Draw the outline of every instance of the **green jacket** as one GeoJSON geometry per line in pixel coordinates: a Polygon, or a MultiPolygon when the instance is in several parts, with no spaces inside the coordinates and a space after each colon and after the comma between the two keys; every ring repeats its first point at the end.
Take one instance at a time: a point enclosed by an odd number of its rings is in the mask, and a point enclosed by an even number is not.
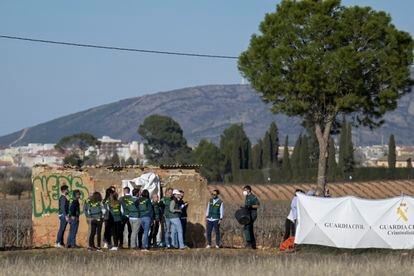
{"type": "Polygon", "coordinates": [[[139,212],[137,207],[135,203],[139,199],[130,195],[127,195],[123,197],[122,196],[122,200],[120,200],[123,207],[125,216],[127,216],[133,218],[138,218],[139,216],[139,212]]]}
{"type": "Polygon", "coordinates": [[[249,209],[251,213],[252,220],[255,221],[257,218],[257,209],[255,208],[250,207],[254,205],[259,205],[260,207],[260,203],[258,199],[255,195],[251,194],[245,197],[245,207],[249,209]]]}
{"type": "Polygon", "coordinates": [[[138,198],[138,199],[135,204],[136,204],[137,208],[138,208],[139,218],[148,217],[152,218],[153,216],[153,210],[151,202],[148,198],[138,198]]]}
{"type": "Polygon", "coordinates": [[[220,209],[223,202],[221,199],[218,199],[216,203],[212,203],[214,202],[213,199],[210,199],[208,208],[208,213],[207,217],[213,219],[220,219],[221,213],[220,209]]]}
{"type": "Polygon", "coordinates": [[[118,222],[122,220],[121,204],[119,204],[114,206],[109,203],[107,204],[107,208],[111,214],[113,218],[114,222],[118,222]]]}
{"type": "Polygon", "coordinates": [[[103,214],[102,210],[103,206],[101,202],[97,202],[95,203],[89,202],[88,211],[86,212],[85,213],[86,216],[92,219],[98,220],[103,218],[103,214]]]}
{"type": "Polygon", "coordinates": [[[169,208],[170,218],[180,218],[181,216],[181,210],[180,206],[176,201],[172,200],[170,200],[170,204],[168,210],[169,208]]]}
{"type": "Polygon", "coordinates": [[[89,196],[88,198],[83,201],[83,211],[86,217],[87,218],[91,218],[90,214],[89,216],[89,211],[91,200],[89,196]]]}

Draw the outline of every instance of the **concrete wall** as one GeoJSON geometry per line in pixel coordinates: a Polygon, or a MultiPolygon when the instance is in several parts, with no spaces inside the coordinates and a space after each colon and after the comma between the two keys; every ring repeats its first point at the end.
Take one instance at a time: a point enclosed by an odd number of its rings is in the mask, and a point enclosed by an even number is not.
{"type": "MultiPolygon", "coordinates": [[[[98,168],[88,167],[80,169],[65,168],[59,167],[37,166],[33,168],[32,178],[33,188],[33,246],[39,247],[53,245],[55,241],[58,227],[58,199],[60,195],[60,187],[65,184],[72,190],[77,189],[81,190],[82,194],[81,199],[85,198],[91,192],[97,191],[103,194],[106,188],[113,185],[117,188],[118,193],[122,193],[121,180],[135,178],[147,172],[153,172],[159,175],[163,189],[171,187],[183,190],[185,193],[185,200],[189,202],[188,217],[189,224],[187,229],[188,233],[186,243],[191,246],[200,247],[205,245],[205,239],[204,235],[205,227],[205,207],[207,203],[208,197],[207,181],[202,177],[193,169],[180,168],[168,169],[162,169],[154,167],[146,167],[140,168],[136,167],[126,168],[98,168]]],[[[77,243],[82,246],[87,246],[87,225],[83,212],[80,219],[80,225],[78,234],[77,243]]]]}

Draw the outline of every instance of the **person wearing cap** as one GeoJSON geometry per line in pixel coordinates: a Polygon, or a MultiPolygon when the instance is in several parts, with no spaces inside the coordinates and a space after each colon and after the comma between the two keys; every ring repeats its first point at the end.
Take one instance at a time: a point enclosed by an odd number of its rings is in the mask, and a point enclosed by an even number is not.
{"type": "Polygon", "coordinates": [[[69,202],[67,196],[69,192],[69,187],[66,185],[62,185],[60,189],[61,193],[59,200],[59,229],[57,235],[55,248],[60,248],[64,246],[64,234],[69,218],[69,202]]]}
{"type": "Polygon", "coordinates": [[[211,199],[209,201],[207,205],[206,215],[207,225],[207,234],[206,232],[207,240],[207,248],[211,248],[211,238],[212,230],[215,229],[216,244],[216,248],[221,248],[221,242],[220,225],[223,219],[224,211],[223,201],[219,197],[219,190],[216,189],[212,191],[211,195],[211,199]]]}
{"type": "Polygon", "coordinates": [[[163,214],[164,226],[164,233],[165,231],[164,240],[164,244],[167,248],[171,248],[171,242],[172,238],[171,233],[171,220],[170,222],[171,217],[170,206],[173,190],[172,188],[168,188],[165,192],[165,196],[161,199],[160,203],[163,214]]]}
{"type": "Polygon", "coordinates": [[[247,185],[243,187],[243,194],[245,197],[245,205],[244,207],[249,210],[250,214],[250,219],[251,217],[249,224],[244,225],[244,234],[246,246],[246,248],[252,249],[256,249],[256,241],[254,233],[254,223],[257,218],[257,210],[260,206],[260,203],[258,199],[252,192],[251,186],[247,185]]]}
{"type": "Polygon", "coordinates": [[[179,203],[179,201],[181,198],[181,194],[179,190],[175,189],[173,190],[173,194],[169,207],[170,216],[171,228],[171,234],[172,244],[174,248],[179,249],[184,249],[185,247],[183,239],[183,231],[181,222],[180,217],[182,212],[181,207],[179,203]]]}

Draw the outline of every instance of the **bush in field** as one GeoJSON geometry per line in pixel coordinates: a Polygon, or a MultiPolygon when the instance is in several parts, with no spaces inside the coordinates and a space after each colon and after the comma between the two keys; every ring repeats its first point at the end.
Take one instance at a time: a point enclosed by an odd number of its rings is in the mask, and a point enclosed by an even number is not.
{"type": "Polygon", "coordinates": [[[30,191],[31,189],[31,183],[29,179],[20,179],[18,180],[14,180],[8,181],[4,183],[3,184],[2,192],[6,194],[18,196],[19,201],[20,200],[22,193],[26,191],[30,191]]]}

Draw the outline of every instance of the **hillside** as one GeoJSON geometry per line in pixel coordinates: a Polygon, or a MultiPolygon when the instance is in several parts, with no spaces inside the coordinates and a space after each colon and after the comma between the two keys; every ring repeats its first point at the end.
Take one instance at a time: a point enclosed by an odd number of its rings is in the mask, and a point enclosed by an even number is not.
{"type": "MultiPolygon", "coordinates": [[[[160,114],[169,116],[179,122],[183,129],[185,136],[191,145],[196,145],[201,138],[206,138],[217,143],[223,130],[233,123],[243,123],[247,133],[253,143],[262,137],[271,122],[276,121],[279,127],[282,140],[285,134],[289,134],[291,144],[302,129],[298,118],[289,118],[283,115],[273,115],[257,94],[248,85],[210,85],[182,89],[131,98],[93,108],[56,119],[0,137],[0,145],[24,145],[31,142],[46,143],[54,143],[64,136],[80,132],[88,132],[98,137],[106,135],[126,141],[139,139],[137,132],[138,125],[150,114],[160,114]]],[[[382,136],[386,143],[391,132],[396,135],[398,144],[414,144],[414,137],[412,133],[414,126],[414,95],[410,94],[400,100],[399,108],[385,117],[387,123],[382,127],[372,132],[366,129],[362,129],[355,132],[354,136],[356,144],[376,144],[381,143],[382,136]]]]}

